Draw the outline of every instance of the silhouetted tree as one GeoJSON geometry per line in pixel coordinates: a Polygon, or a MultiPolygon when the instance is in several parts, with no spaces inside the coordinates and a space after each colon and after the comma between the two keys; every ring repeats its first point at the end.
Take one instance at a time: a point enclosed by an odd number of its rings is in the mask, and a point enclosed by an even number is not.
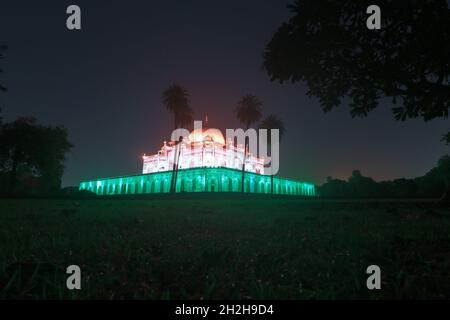
{"type": "Polygon", "coordinates": [[[179,128],[185,116],[192,113],[189,104],[189,94],[187,90],[182,86],[177,84],[173,84],[163,91],[162,98],[164,104],[166,108],[169,112],[173,114],[174,122],[174,129],[179,128]]]}
{"type": "Polygon", "coordinates": [[[322,197],[340,198],[345,197],[352,197],[352,196],[349,191],[349,187],[347,182],[343,180],[338,179],[334,179],[331,177],[327,177],[326,181],[323,185],[319,187],[319,195],[322,197]]]}
{"type": "Polygon", "coordinates": [[[450,145],[450,132],[447,132],[449,133],[443,135],[441,140],[443,141],[448,145],[450,145]]]}
{"type": "Polygon", "coordinates": [[[399,178],[401,179],[396,179],[390,182],[390,187],[388,191],[393,197],[404,198],[416,197],[417,195],[418,189],[416,181],[413,179],[399,178]]]}
{"type": "Polygon", "coordinates": [[[445,155],[439,159],[436,169],[436,173],[438,174],[440,180],[441,180],[445,187],[444,192],[441,198],[441,201],[445,202],[449,202],[450,200],[450,157],[449,155],[445,155]]]}
{"type": "MultiPolygon", "coordinates": [[[[191,127],[193,123],[193,110],[189,107],[184,110],[179,119],[180,121],[180,126],[187,129],[191,127]]],[[[181,153],[181,148],[178,148],[176,161],[175,176],[174,176],[171,188],[173,188],[173,192],[175,192],[180,161],[181,153]]]]}
{"type": "Polygon", "coordinates": [[[351,194],[356,197],[380,197],[380,191],[377,182],[371,178],[363,176],[359,170],[354,170],[351,177],[348,180],[349,187],[351,194]]]}
{"type": "Polygon", "coordinates": [[[181,114],[179,119],[179,123],[181,127],[188,129],[189,129],[192,127],[194,118],[194,113],[191,107],[188,106],[181,114]]]}
{"type": "Polygon", "coordinates": [[[64,168],[65,155],[73,146],[67,139],[67,131],[64,127],[45,126],[37,124],[36,119],[20,117],[13,122],[4,124],[0,133],[0,167],[1,171],[9,175],[9,181],[6,193],[11,194],[15,192],[18,181],[18,172],[25,172],[39,178],[41,191],[49,192],[53,192],[59,189],[64,168]]]}
{"type": "Polygon", "coordinates": [[[430,170],[423,176],[412,179],[401,178],[390,181],[375,182],[372,178],[362,176],[359,170],[354,170],[351,177],[346,181],[335,179],[328,177],[325,183],[318,188],[320,196],[325,197],[338,197],[391,198],[436,198],[441,197],[441,202],[448,203],[449,199],[450,173],[450,156],[447,155],[440,158],[436,166],[430,170]]]}
{"type": "MultiPolygon", "coordinates": [[[[374,1],[364,0],[298,0],[289,7],[294,15],[277,30],[266,49],[264,66],[272,80],[302,82],[306,83],[309,95],[318,98],[324,111],[328,111],[344,103],[348,103],[352,117],[364,116],[377,107],[380,99],[384,97],[390,98],[397,106],[391,109],[397,121],[420,117],[426,121],[437,118],[447,118],[450,105],[450,13],[447,0],[416,1],[380,0],[376,3],[382,10],[382,23],[381,30],[367,30],[366,25],[366,9],[374,1]]],[[[450,133],[443,137],[449,143],[450,133]]]]}
{"type": "MultiPolygon", "coordinates": [[[[268,149],[270,149],[272,143],[271,138],[271,130],[273,129],[277,129],[279,130],[279,134],[280,144],[282,139],[284,135],[286,130],[284,124],[284,122],[277,116],[273,114],[270,114],[264,118],[261,123],[260,126],[261,129],[266,129],[268,133],[267,141],[268,143],[268,149]]],[[[274,176],[275,175],[271,174],[271,194],[273,194],[273,184],[274,176]]]]}
{"type": "MultiPolygon", "coordinates": [[[[4,51],[7,49],[7,46],[4,45],[0,45],[0,59],[2,59],[4,58],[4,54],[1,52],[4,51]]],[[[0,81],[0,92],[6,92],[7,90],[7,89],[0,81]]],[[[0,108],[0,125],[2,124],[1,107],[0,108]]],[[[4,72],[3,71],[0,67],[0,74],[4,72]]]]}
{"type": "MultiPolygon", "coordinates": [[[[249,129],[252,124],[258,122],[262,115],[262,102],[254,95],[249,94],[242,97],[237,106],[235,110],[237,119],[244,125],[246,130],[249,129]]],[[[244,191],[245,163],[247,159],[248,139],[246,136],[244,144],[244,156],[242,166],[241,192],[245,192],[244,191]]]]}
{"type": "Polygon", "coordinates": [[[417,186],[417,194],[422,197],[426,197],[433,198],[439,197],[443,195],[445,191],[445,186],[436,167],[435,167],[430,170],[423,176],[415,178],[414,180],[417,186]]]}
{"type": "MultiPolygon", "coordinates": [[[[172,113],[174,118],[174,129],[181,128],[179,127],[187,124],[192,121],[193,116],[193,112],[189,104],[189,94],[187,90],[182,86],[177,84],[173,84],[163,91],[162,98],[163,102],[166,107],[168,111],[172,113]]],[[[170,188],[170,192],[173,193],[176,191],[176,179],[178,167],[178,158],[180,153],[179,146],[179,141],[175,141],[176,147],[174,153],[174,159],[172,171],[172,175],[170,188]]]]}

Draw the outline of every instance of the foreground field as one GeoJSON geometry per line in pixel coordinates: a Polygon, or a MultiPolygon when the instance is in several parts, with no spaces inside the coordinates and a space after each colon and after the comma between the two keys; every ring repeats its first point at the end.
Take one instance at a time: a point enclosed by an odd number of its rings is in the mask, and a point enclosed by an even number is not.
{"type": "Polygon", "coordinates": [[[372,299],[395,298],[450,298],[450,211],[436,208],[431,203],[409,202],[329,202],[281,199],[229,199],[111,200],[0,200],[0,298],[80,298],[209,299],[213,298],[260,299],[318,299],[355,298],[372,299]],[[66,267],[73,264],[80,265],[82,272],[82,290],[70,291],[66,289],[66,267]],[[372,264],[380,265],[382,273],[382,290],[369,291],[366,287],[366,267],[372,264]]]}

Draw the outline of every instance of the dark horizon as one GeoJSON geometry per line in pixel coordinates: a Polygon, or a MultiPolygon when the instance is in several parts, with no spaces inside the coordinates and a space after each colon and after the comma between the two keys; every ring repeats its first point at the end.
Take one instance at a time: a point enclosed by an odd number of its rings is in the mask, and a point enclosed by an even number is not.
{"type": "Polygon", "coordinates": [[[210,126],[222,129],[240,126],[234,116],[235,105],[244,94],[253,93],[264,102],[264,114],[275,113],[285,121],[287,131],[281,145],[280,175],[321,184],[327,176],[346,179],[355,168],[361,170],[362,174],[380,180],[424,175],[449,148],[439,139],[448,129],[448,120],[436,120],[426,123],[419,119],[398,122],[392,117],[390,101],[385,101],[365,119],[351,119],[348,108],[343,107],[324,115],[316,99],[307,98],[305,86],[272,82],[261,68],[264,48],[275,31],[290,15],[285,1],[212,3],[205,1],[170,4],[164,2],[150,3],[140,1],[131,6],[119,1],[76,1],[82,10],[82,31],[68,31],[65,27],[65,8],[72,3],[65,1],[50,5],[50,0],[36,3],[17,1],[2,9],[1,30],[5,31],[0,41],[9,46],[2,64],[4,82],[10,91],[0,97],[4,122],[20,116],[36,116],[40,123],[67,126],[70,140],[75,146],[67,160],[62,186],[78,185],[79,180],[141,173],[141,157],[143,153],[156,153],[173,129],[172,118],[161,103],[161,92],[172,83],[180,83],[189,90],[196,119],[202,120],[207,114],[210,126]]]}

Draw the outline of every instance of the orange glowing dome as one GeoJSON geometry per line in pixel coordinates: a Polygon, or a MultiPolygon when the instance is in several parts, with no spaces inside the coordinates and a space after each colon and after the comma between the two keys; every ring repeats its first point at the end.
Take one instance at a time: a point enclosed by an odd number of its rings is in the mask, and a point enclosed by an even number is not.
{"type": "Polygon", "coordinates": [[[188,137],[191,142],[202,142],[210,139],[215,142],[221,144],[225,144],[225,140],[220,130],[214,128],[210,128],[206,130],[198,129],[193,130],[188,137]]]}

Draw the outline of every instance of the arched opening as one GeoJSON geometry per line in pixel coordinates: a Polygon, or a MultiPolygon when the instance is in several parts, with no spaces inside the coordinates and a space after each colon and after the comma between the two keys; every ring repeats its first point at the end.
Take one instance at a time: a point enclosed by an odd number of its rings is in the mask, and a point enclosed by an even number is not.
{"type": "Polygon", "coordinates": [[[127,186],[127,194],[131,194],[134,193],[134,184],[128,183],[127,186]]]}
{"type": "Polygon", "coordinates": [[[156,182],[154,179],[150,184],[150,193],[156,193],[156,182]]]}
{"type": "Polygon", "coordinates": [[[211,179],[209,182],[209,190],[207,191],[213,192],[217,192],[218,190],[218,186],[217,179],[211,179]]]}
{"type": "Polygon", "coordinates": [[[169,181],[166,179],[162,181],[161,186],[161,192],[169,192],[169,181]]]}
{"type": "Polygon", "coordinates": [[[196,192],[200,192],[204,191],[204,187],[203,180],[201,176],[197,176],[194,180],[194,191],[196,192]]]}
{"type": "Polygon", "coordinates": [[[233,179],[232,182],[232,191],[234,192],[238,192],[239,190],[239,183],[238,179],[233,179]]]}
{"type": "Polygon", "coordinates": [[[229,178],[227,177],[223,177],[222,184],[222,191],[225,192],[229,192],[229,178]]]}
{"type": "Polygon", "coordinates": [[[258,189],[257,192],[260,193],[265,193],[265,185],[263,181],[260,181],[258,185],[258,189]]]}
{"type": "Polygon", "coordinates": [[[248,178],[246,178],[244,182],[244,192],[250,192],[250,182],[248,178]]]}

